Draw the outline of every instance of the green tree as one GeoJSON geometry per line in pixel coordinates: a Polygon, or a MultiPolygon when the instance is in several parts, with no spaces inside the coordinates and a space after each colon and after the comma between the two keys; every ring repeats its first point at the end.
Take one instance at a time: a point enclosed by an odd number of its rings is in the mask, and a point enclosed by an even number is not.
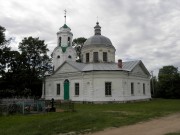
{"type": "Polygon", "coordinates": [[[31,70],[32,76],[34,76],[40,78],[42,77],[44,72],[48,71],[49,69],[48,63],[50,62],[50,59],[47,53],[49,51],[46,44],[45,45],[44,40],[40,40],[39,38],[27,37],[25,37],[19,45],[19,50],[23,53],[21,54],[25,57],[26,63],[26,65],[29,70],[31,70]]]}
{"type": "Polygon", "coordinates": [[[24,97],[31,96],[31,94],[26,92],[26,93],[23,92],[28,90],[26,89],[30,87],[28,81],[31,74],[27,69],[25,56],[21,55],[18,51],[10,51],[9,54],[9,63],[7,65],[7,70],[3,76],[2,77],[2,81],[0,83],[1,87],[0,88],[3,92],[4,94],[0,95],[2,96],[9,97],[16,96],[20,97],[18,96],[24,97]]]}
{"type": "Polygon", "coordinates": [[[45,72],[51,70],[51,66],[49,64],[51,60],[47,54],[48,50],[49,51],[46,44],[45,44],[44,40],[40,40],[39,38],[27,37],[25,37],[19,45],[19,48],[21,52],[21,56],[22,61],[20,62],[24,63],[24,69],[23,71],[24,75],[22,75],[22,79],[29,80],[25,83],[27,87],[24,88],[31,89],[32,96],[33,95],[39,96],[41,95],[42,79],[45,72]]]}
{"type": "Polygon", "coordinates": [[[6,80],[7,74],[6,76],[7,72],[6,69],[8,69],[8,66],[11,61],[11,48],[8,46],[11,40],[12,39],[8,39],[7,41],[5,34],[6,29],[4,27],[0,26],[0,98],[5,97],[11,97],[15,95],[15,91],[12,89],[7,89],[11,86],[12,80],[13,79],[11,79],[7,81],[6,80]]]}
{"type": "Polygon", "coordinates": [[[27,37],[26,37],[20,42],[19,47],[20,52],[16,51],[11,51],[10,47],[8,47],[10,40],[6,40],[5,35],[5,28],[4,28],[0,26],[0,98],[6,97],[19,96],[23,97],[26,96],[41,96],[42,83],[42,79],[45,72],[51,70],[52,68],[50,64],[51,60],[47,54],[48,48],[47,50],[47,46],[44,42],[44,40],[39,40],[39,38],[27,37]]]}
{"type": "Polygon", "coordinates": [[[6,29],[4,27],[0,26],[0,76],[1,76],[5,73],[4,69],[5,71],[6,65],[9,61],[9,57],[10,47],[8,47],[8,45],[10,41],[10,39],[8,40],[6,40],[5,33],[6,29]]]}
{"type": "Polygon", "coordinates": [[[6,43],[5,33],[4,33],[6,29],[4,27],[0,26],[0,46],[4,45],[5,41],[6,43]]]}
{"type": "Polygon", "coordinates": [[[165,98],[180,98],[180,77],[178,72],[178,68],[177,68],[173,66],[165,66],[159,70],[158,79],[159,80],[158,85],[159,89],[158,87],[158,96],[165,98]]]}
{"type": "Polygon", "coordinates": [[[73,45],[75,49],[77,54],[77,59],[78,57],[77,62],[81,62],[81,51],[84,44],[84,43],[87,39],[83,37],[80,37],[73,40],[73,45]]]}

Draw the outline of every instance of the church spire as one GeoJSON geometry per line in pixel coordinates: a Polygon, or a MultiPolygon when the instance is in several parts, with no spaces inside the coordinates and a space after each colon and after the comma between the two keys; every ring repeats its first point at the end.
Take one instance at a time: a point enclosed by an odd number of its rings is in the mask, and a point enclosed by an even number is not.
{"type": "Polygon", "coordinates": [[[67,10],[65,8],[64,13],[64,25],[61,27],[60,28],[61,31],[61,28],[69,29],[72,30],[67,26],[66,22],[66,18],[67,10]]]}
{"type": "Polygon", "coordinates": [[[99,22],[97,21],[95,28],[94,26],[95,31],[95,35],[101,35],[101,27],[99,26],[99,22]]]}

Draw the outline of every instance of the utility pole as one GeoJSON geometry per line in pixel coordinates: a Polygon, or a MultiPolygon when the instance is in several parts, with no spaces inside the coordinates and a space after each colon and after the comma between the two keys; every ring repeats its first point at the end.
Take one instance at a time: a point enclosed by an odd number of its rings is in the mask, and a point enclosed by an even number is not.
{"type": "Polygon", "coordinates": [[[151,77],[152,83],[152,91],[153,97],[155,95],[154,91],[155,93],[154,88],[154,82],[153,71],[151,71],[151,73],[152,79],[151,77]]]}

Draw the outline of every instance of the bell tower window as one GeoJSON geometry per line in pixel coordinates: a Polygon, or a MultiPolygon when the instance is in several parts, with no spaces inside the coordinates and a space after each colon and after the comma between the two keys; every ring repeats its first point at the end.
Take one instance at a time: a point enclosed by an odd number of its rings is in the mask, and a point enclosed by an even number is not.
{"type": "Polygon", "coordinates": [[[59,46],[61,46],[61,37],[59,37],[59,46]]]}
{"type": "Polygon", "coordinates": [[[70,46],[70,37],[68,37],[68,46],[70,46]]]}

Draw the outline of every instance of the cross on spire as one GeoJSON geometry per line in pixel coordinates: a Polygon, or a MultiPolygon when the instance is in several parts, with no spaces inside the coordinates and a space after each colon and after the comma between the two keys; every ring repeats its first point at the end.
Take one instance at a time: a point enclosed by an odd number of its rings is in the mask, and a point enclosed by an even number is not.
{"type": "Polygon", "coordinates": [[[97,23],[98,21],[98,15],[97,17],[97,23]]]}
{"type": "Polygon", "coordinates": [[[67,14],[66,8],[64,11],[65,23],[66,25],[66,12],[67,14]]]}
{"type": "Polygon", "coordinates": [[[95,30],[95,35],[101,35],[101,27],[99,26],[99,22],[97,20],[96,25],[94,28],[95,30]]]}

